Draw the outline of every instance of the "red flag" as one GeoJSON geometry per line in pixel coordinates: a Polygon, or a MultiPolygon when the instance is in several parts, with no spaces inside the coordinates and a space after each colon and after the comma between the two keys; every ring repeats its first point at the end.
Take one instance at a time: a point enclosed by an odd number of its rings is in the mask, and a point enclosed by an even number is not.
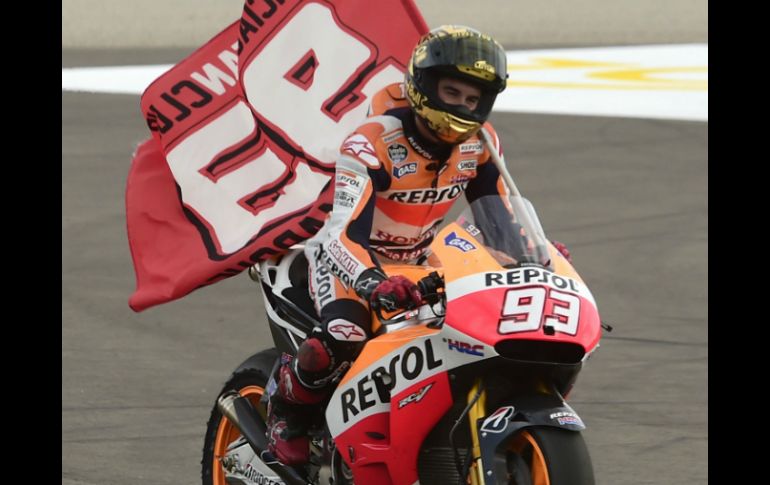
{"type": "Polygon", "coordinates": [[[242,18],[155,81],[143,94],[141,107],[153,136],[138,147],[128,178],[126,197],[128,234],[137,278],[137,287],[128,304],[137,311],[184,296],[191,291],[233,275],[312,236],[319,229],[331,207],[332,190],[328,184],[340,142],[364,119],[369,97],[386,84],[401,80],[412,49],[427,27],[412,0],[367,1],[335,0],[317,1],[283,0],[246,1],[242,18]]]}

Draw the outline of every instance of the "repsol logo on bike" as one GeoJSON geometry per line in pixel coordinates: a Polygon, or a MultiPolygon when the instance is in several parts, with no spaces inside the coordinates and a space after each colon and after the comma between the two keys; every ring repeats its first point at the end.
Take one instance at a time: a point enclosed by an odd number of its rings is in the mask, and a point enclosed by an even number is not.
{"type": "Polygon", "coordinates": [[[401,353],[393,356],[386,366],[380,366],[348,388],[340,394],[343,423],[348,423],[352,417],[376,405],[388,402],[390,390],[394,389],[401,380],[408,381],[416,380],[425,372],[440,367],[443,363],[443,359],[437,359],[430,339],[425,339],[423,345],[414,345],[407,348],[401,353]]]}
{"type": "Polygon", "coordinates": [[[390,193],[387,197],[391,200],[409,204],[418,204],[437,203],[452,200],[458,197],[465,190],[467,183],[457,185],[453,185],[439,190],[435,189],[422,189],[407,191],[395,191],[390,193]]]}
{"type": "Polygon", "coordinates": [[[520,268],[504,273],[485,273],[485,286],[508,286],[531,283],[551,284],[558,289],[568,289],[579,294],[579,284],[573,279],[560,276],[543,269],[532,267],[520,268]]]}
{"type": "Polygon", "coordinates": [[[576,413],[570,412],[557,412],[549,415],[550,420],[555,420],[561,425],[571,425],[584,426],[582,421],[576,413]]]}

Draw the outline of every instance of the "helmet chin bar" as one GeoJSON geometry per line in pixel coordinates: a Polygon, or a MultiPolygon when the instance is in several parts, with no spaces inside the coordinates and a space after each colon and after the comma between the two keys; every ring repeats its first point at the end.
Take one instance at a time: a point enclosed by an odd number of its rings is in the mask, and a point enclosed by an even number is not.
{"type": "Polygon", "coordinates": [[[463,142],[475,134],[481,127],[481,123],[466,120],[448,113],[423,106],[418,114],[425,122],[427,126],[438,139],[447,143],[456,144],[463,142]]]}

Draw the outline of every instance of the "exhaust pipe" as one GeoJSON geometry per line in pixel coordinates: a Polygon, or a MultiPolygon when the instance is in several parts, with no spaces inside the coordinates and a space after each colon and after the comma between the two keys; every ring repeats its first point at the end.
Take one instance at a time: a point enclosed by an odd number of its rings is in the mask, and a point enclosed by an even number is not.
{"type": "Polygon", "coordinates": [[[241,396],[235,391],[228,391],[220,396],[217,400],[217,406],[219,410],[240,432],[260,459],[284,481],[286,485],[310,485],[309,481],[298,474],[296,470],[281,463],[268,451],[268,444],[266,436],[266,427],[259,415],[249,400],[241,396]]]}

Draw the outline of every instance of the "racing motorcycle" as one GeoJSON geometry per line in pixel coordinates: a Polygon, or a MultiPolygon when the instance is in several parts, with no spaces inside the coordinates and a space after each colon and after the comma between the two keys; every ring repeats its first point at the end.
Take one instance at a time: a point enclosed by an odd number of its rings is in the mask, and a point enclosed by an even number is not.
{"type": "Polygon", "coordinates": [[[592,293],[569,262],[548,242],[532,205],[522,197],[481,196],[436,236],[430,247],[440,266],[384,265],[388,275],[402,274],[417,282],[424,299],[419,308],[387,314],[375,309],[373,317],[374,334],[326,402],[310,430],[310,462],[296,469],[279,463],[267,450],[265,431],[267,396],[276,389],[274,377],[282,352],[292,354],[319,321],[307,292],[307,262],[300,248],[251,268],[251,277],[260,284],[275,347],[252,355],[237,368],[223,388],[210,417],[203,451],[202,472],[203,484],[261,484],[384,485],[445,484],[589,485],[594,483],[591,459],[580,431],[586,428],[577,413],[565,402],[584,363],[599,346],[602,325],[592,293]]]}

